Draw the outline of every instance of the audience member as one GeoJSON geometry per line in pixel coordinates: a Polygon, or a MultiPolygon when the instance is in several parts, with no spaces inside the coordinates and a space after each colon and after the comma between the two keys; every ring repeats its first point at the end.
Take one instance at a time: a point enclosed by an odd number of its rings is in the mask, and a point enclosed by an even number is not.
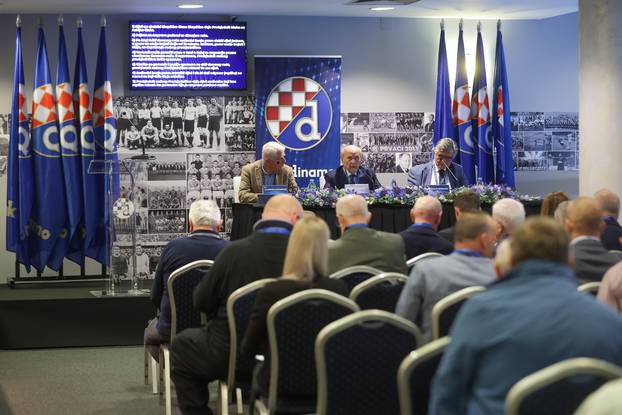
{"type": "Polygon", "coordinates": [[[190,235],[171,241],[164,247],[157,266],[151,292],[151,301],[160,311],[159,316],[150,321],[144,333],[144,342],[153,357],[158,361],[160,344],[169,342],[171,327],[171,312],[167,284],[168,279],[171,273],[185,265],[198,260],[213,260],[229,242],[220,238],[219,232],[222,222],[220,210],[213,200],[199,200],[191,204],[188,220],[190,235]]]}
{"type": "Polygon", "coordinates": [[[348,292],[346,284],[340,280],[327,278],[328,266],[328,253],[327,246],[330,234],[328,227],[325,221],[317,217],[303,217],[294,227],[289,240],[283,268],[283,276],[276,281],[265,286],[257,294],[249,324],[246,330],[246,334],[242,342],[242,354],[251,359],[258,354],[264,355],[266,359],[263,363],[257,381],[262,396],[266,396],[269,379],[269,350],[266,318],[270,307],[279,300],[301,291],[312,288],[326,289],[347,296],[348,292]]]}
{"type": "Polygon", "coordinates": [[[510,242],[513,269],[502,279],[488,286],[488,290],[472,298],[463,306],[450,332],[451,342],[445,352],[433,382],[429,414],[503,414],[505,398],[510,388],[523,377],[559,361],[575,357],[594,357],[622,366],[622,319],[612,311],[584,293],[578,292],[576,280],[567,265],[569,239],[563,228],[548,217],[529,218],[512,236],[510,242]]]}
{"type": "Polygon", "coordinates": [[[399,235],[375,230],[368,227],[371,217],[365,199],[358,195],[347,195],[338,200],[336,206],[336,213],[338,222],[342,235],[338,240],[329,242],[329,275],[344,268],[357,265],[367,265],[386,272],[395,272],[406,273],[407,269],[404,254],[404,242],[399,235]]]}
{"type": "Polygon", "coordinates": [[[617,255],[610,253],[603,247],[600,237],[604,224],[600,207],[594,198],[586,197],[579,197],[570,203],[565,222],[566,229],[571,238],[569,255],[571,265],[578,279],[584,281],[600,281],[607,270],[622,259],[617,255]]]}
{"type": "Polygon", "coordinates": [[[404,240],[406,256],[409,259],[428,252],[437,252],[445,255],[453,252],[453,244],[438,234],[437,230],[441,220],[442,212],[442,207],[440,202],[436,198],[429,196],[423,196],[418,198],[410,212],[410,217],[413,224],[407,229],[399,233],[404,240]]]}
{"type": "Polygon", "coordinates": [[[618,222],[620,207],[620,199],[616,194],[606,189],[601,189],[594,194],[594,197],[601,207],[603,214],[603,219],[606,224],[601,236],[601,241],[605,249],[622,251],[622,228],[618,222]]]}
{"type": "Polygon", "coordinates": [[[493,259],[493,264],[497,278],[502,278],[510,271],[512,266],[511,261],[511,257],[510,238],[507,238],[502,241],[496,246],[496,251],[495,256],[493,259]]]}
{"type": "Polygon", "coordinates": [[[232,292],[245,285],[261,278],[282,276],[283,264],[290,232],[292,227],[303,214],[301,204],[291,195],[278,195],[271,198],[263,209],[262,218],[255,226],[253,234],[230,244],[220,253],[209,273],[204,277],[194,293],[194,305],[196,309],[206,313],[209,320],[208,326],[202,328],[185,330],[176,336],[172,345],[172,377],[175,383],[180,408],[184,414],[210,414],[207,384],[215,379],[225,379],[227,372],[229,345],[229,334],[226,310],[226,302],[232,292]]]}
{"type": "Polygon", "coordinates": [[[495,245],[496,224],[487,213],[480,212],[464,214],[455,227],[455,249],[453,253],[444,257],[431,258],[418,264],[413,269],[396,305],[396,314],[412,321],[421,328],[425,343],[431,339],[431,314],[433,306],[440,300],[450,294],[466,287],[478,285],[485,285],[495,280],[495,271],[490,258],[495,245]]]}
{"type": "Polygon", "coordinates": [[[605,274],[602,280],[599,288],[597,297],[600,302],[609,306],[619,313],[622,313],[622,262],[619,263],[610,268],[605,274]]]}
{"type": "MultiPolygon", "coordinates": [[[[466,190],[459,193],[456,197],[453,204],[456,221],[459,221],[461,214],[471,212],[476,212],[481,210],[480,197],[478,193],[472,190],[466,190]]],[[[454,226],[439,231],[439,235],[453,243],[454,241],[454,226]]]]}
{"type": "Polygon", "coordinates": [[[502,241],[511,235],[525,220],[526,215],[524,207],[522,203],[516,200],[508,198],[504,198],[496,202],[492,207],[492,216],[497,224],[497,240],[502,241]]]}
{"type": "Polygon", "coordinates": [[[581,405],[573,415],[615,415],[620,413],[620,408],[622,408],[622,379],[618,379],[606,383],[588,397],[581,405]]]}
{"type": "Polygon", "coordinates": [[[335,169],[329,171],[324,175],[325,181],[325,188],[338,189],[344,188],[346,184],[368,184],[371,191],[382,186],[381,185],[374,170],[361,165],[363,161],[363,154],[362,149],[354,145],[348,145],[343,148],[341,152],[341,166],[335,169]]]}
{"type": "Polygon", "coordinates": [[[568,207],[570,203],[570,201],[562,201],[557,207],[554,213],[553,217],[557,223],[561,225],[561,226],[565,226],[565,221],[567,214],[568,207]]]}
{"type": "Polygon", "coordinates": [[[570,200],[569,196],[564,192],[554,192],[545,196],[542,202],[540,213],[540,215],[545,216],[553,217],[555,211],[557,207],[561,202],[570,200]]]}

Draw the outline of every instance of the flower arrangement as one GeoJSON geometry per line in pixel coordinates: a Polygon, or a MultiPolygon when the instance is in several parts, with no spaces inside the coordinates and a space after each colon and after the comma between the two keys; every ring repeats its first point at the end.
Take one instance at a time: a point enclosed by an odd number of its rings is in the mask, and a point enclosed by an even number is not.
{"type": "MultiPolygon", "coordinates": [[[[497,201],[504,198],[511,198],[525,202],[540,200],[538,196],[522,195],[510,187],[502,185],[491,185],[478,184],[471,186],[461,187],[444,194],[438,194],[432,191],[425,191],[419,187],[400,187],[396,185],[376,189],[367,195],[367,202],[371,205],[400,205],[413,206],[417,198],[426,195],[436,196],[440,201],[449,203],[453,202],[458,194],[467,190],[472,190],[479,194],[481,202],[485,204],[493,204],[497,201]]],[[[320,189],[312,182],[308,187],[300,189],[296,196],[304,207],[334,207],[338,199],[347,194],[353,194],[352,191],[329,189],[320,189]]]]}

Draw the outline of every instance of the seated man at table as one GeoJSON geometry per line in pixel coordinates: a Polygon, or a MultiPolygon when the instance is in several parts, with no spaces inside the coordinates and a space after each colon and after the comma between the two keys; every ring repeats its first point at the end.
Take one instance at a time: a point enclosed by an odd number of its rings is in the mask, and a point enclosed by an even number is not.
{"type": "Polygon", "coordinates": [[[293,169],[285,164],[285,147],[274,141],[264,144],[262,151],[262,159],[258,160],[243,167],[241,173],[241,178],[239,190],[239,199],[241,203],[254,203],[258,201],[259,194],[261,194],[265,185],[287,185],[289,194],[294,194],[299,190],[293,173],[293,169]]]}
{"type": "Polygon", "coordinates": [[[368,210],[366,199],[358,195],[347,195],[338,200],[336,206],[336,215],[342,235],[338,240],[329,242],[329,275],[345,268],[357,265],[365,265],[373,267],[385,272],[397,272],[405,274],[407,270],[404,252],[404,243],[400,235],[375,230],[368,227],[372,215],[368,210]]]}
{"type": "Polygon", "coordinates": [[[144,342],[152,356],[157,360],[159,356],[159,345],[169,341],[171,328],[171,310],[167,287],[168,278],[172,272],[187,264],[199,260],[214,260],[219,253],[229,242],[221,238],[218,232],[222,224],[220,209],[213,200],[199,200],[192,203],[189,212],[189,235],[169,242],[163,250],[156,270],[151,292],[151,301],[160,311],[159,316],[150,321],[145,331],[144,342]]]}
{"type": "Polygon", "coordinates": [[[371,191],[382,186],[381,185],[375,173],[372,169],[362,166],[363,156],[362,150],[358,147],[353,145],[348,145],[341,150],[341,161],[342,165],[335,169],[328,171],[325,175],[325,188],[338,189],[344,188],[346,184],[368,184],[371,191]]]}
{"type": "Polygon", "coordinates": [[[465,175],[461,166],[452,162],[456,152],[456,147],[454,141],[449,138],[444,138],[439,140],[434,149],[434,159],[428,163],[417,165],[411,168],[408,177],[408,184],[412,186],[421,186],[426,187],[432,185],[440,185],[445,184],[449,185],[450,189],[454,189],[467,185],[467,180],[465,175]]]}
{"type": "Polygon", "coordinates": [[[435,198],[431,196],[422,196],[416,200],[415,204],[410,212],[410,216],[413,223],[410,227],[399,234],[404,239],[406,256],[408,260],[424,253],[435,252],[447,255],[453,251],[453,243],[437,234],[437,230],[441,220],[442,214],[442,207],[440,202],[435,198]]]}

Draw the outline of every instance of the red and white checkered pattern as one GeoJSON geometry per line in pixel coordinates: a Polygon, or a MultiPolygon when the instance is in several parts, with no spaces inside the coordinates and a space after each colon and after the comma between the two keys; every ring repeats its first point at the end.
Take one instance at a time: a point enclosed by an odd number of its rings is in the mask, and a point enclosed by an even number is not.
{"type": "Polygon", "coordinates": [[[94,92],[92,110],[95,128],[96,127],[103,125],[106,118],[110,118],[114,116],[113,109],[113,105],[111,89],[111,85],[109,81],[105,81],[103,85],[94,92]]]}
{"type": "Polygon", "coordinates": [[[311,79],[302,77],[294,77],[282,81],[272,92],[267,100],[265,109],[267,126],[273,137],[278,137],[287,127],[291,122],[307,105],[307,101],[313,100],[320,90],[320,85],[311,79]]]}
{"type": "Polygon", "coordinates": [[[57,118],[55,102],[52,85],[50,84],[46,84],[34,89],[32,117],[32,128],[36,128],[43,125],[56,121],[57,118]]]}
{"type": "Polygon", "coordinates": [[[474,98],[471,110],[473,119],[477,119],[477,125],[480,126],[489,122],[490,120],[489,101],[486,87],[481,87],[477,93],[474,98]]]}
{"type": "Polygon", "coordinates": [[[92,120],[91,107],[91,100],[90,95],[87,84],[83,83],[79,85],[78,96],[76,102],[77,110],[79,118],[81,124],[92,120]]]}
{"type": "Polygon", "coordinates": [[[471,120],[470,95],[469,97],[468,85],[462,85],[455,90],[452,109],[453,121],[454,125],[459,125],[470,122],[471,120]]]}
{"type": "Polygon", "coordinates": [[[23,84],[19,84],[19,95],[18,99],[19,113],[19,121],[20,123],[28,120],[27,111],[27,106],[25,90],[25,85],[23,84]]]}
{"type": "Polygon", "coordinates": [[[64,122],[69,121],[74,119],[74,110],[72,92],[70,83],[63,83],[56,86],[56,90],[58,113],[58,118],[60,123],[64,122]]]}
{"type": "Polygon", "coordinates": [[[498,87],[497,96],[497,115],[499,124],[503,127],[504,125],[504,119],[503,98],[503,89],[501,85],[498,87]]]}

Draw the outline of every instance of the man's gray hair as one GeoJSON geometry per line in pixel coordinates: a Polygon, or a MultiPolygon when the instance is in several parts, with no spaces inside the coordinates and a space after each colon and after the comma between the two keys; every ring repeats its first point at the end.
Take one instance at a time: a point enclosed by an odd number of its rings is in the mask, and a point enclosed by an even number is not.
{"type": "Polygon", "coordinates": [[[346,219],[354,217],[365,216],[369,214],[367,203],[363,197],[359,195],[346,195],[346,196],[339,198],[336,204],[336,214],[341,215],[346,219]]]}
{"type": "Polygon", "coordinates": [[[341,150],[340,157],[341,160],[343,157],[345,152],[348,151],[352,152],[356,152],[361,155],[362,158],[363,153],[361,148],[355,145],[346,145],[348,146],[344,146],[341,150]]]}
{"type": "Polygon", "coordinates": [[[275,141],[270,141],[263,145],[262,150],[262,159],[274,160],[278,159],[280,155],[284,154],[285,150],[284,146],[275,141]]]}
{"type": "Polygon", "coordinates": [[[495,203],[492,208],[492,217],[504,226],[506,235],[514,232],[514,230],[524,222],[526,215],[524,207],[522,203],[516,200],[508,198],[504,198],[495,203]]]}
{"type": "Polygon", "coordinates": [[[441,138],[437,143],[435,147],[435,151],[446,153],[450,153],[453,157],[455,155],[456,151],[456,146],[454,142],[451,138],[441,138]]]}
{"type": "Polygon", "coordinates": [[[608,212],[612,214],[617,218],[619,216],[620,206],[620,198],[616,194],[611,191],[607,189],[601,189],[595,193],[594,197],[600,205],[603,210],[608,212]]]}
{"type": "Polygon", "coordinates": [[[557,207],[554,213],[554,220],[562,226],[565,226],[565,220],[567,215],[567,211],[570,204],[570,201],[562,201],[557,207]]]}
{"type": "Polygon", "coordinates": [[[215,230],[221,224],[221,213],[218,206],[214,200],[197,200],[191,204],[189,212],[189,218],[195,227],[204,227],[209,226],[215,230]]]}

